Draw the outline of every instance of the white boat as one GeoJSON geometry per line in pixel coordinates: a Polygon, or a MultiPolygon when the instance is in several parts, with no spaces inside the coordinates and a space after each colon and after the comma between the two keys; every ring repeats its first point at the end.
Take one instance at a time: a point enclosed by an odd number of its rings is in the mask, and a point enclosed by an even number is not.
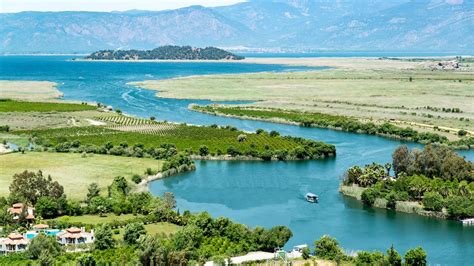
{"type": "Polygon", "coordinates": [[[307,201],[313,203],[317,203],[319,199],[318,196],[312,193],[307,193],[306,196],[305,195],[307,201]]]}

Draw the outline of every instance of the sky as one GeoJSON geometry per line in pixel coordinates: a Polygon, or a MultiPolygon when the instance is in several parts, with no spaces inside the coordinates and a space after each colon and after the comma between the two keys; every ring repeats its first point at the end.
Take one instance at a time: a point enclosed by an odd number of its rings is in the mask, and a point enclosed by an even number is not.
{"type": "Polygon", "coordinates": [[[240,2],[244,2],[246,0],[0,0],[0,13],[6,13],[26,11],[122,11],[135,9],[146,10],[157,10],[174,9],[193,5],[214,6],[218,6],[229,5],[240,2]]]}

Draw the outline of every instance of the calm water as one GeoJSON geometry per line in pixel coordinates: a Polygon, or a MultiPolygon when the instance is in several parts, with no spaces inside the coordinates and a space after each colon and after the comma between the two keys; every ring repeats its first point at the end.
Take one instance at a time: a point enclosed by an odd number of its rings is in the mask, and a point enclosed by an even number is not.
{"type": "MultiPolygon", "coordinates": [[[[191,103],[211,103],[206,101],[163,99],[154,98],[155,92],[128,86],[126,82],[204,74],[302,70],[307,68],[279,66],[224,63],[116,63],[67,61],[68,57],[0,57],[0,79],[41,80],[56,81],[67,99],[101,102],[119,108],[128,113],[143,117],[155,116],[159,119],[196,124],[232,124],[243,130],[253,130],[260,128],[279,131],[283,134],[321,140],[337,145],[337,157],[329,160],[305,162],[197,162],[197,171],[155,182],[150,187],[152,192],[158,195],[170,190],[177,196],[179,210],[201,211],[205,210],[216,216],[222,215],[252,226],[287,225],[295,234],[286,247],[303,243],[311,244],[323,234],[329,234],[336,237],[348,251],[359,249],[372,250],[379,249],[384,250],[392,244],[401,252],[420,245],[428,251],[430,262],[438,264],[463,265],[474,265],[474,227],[464,227],[455,222],[437,220],[383,210],[366,209],[356,201],[342,197],[337,191],[341,176],[345,169],[355,164],[389,161],[393,150],[400,142],[379,137],[354,134],[322,129],[314,129],[260,122],[216,117],[188,111],[186,107],[191,103]],[[302,196],[309,191],[319,194],[321,198],[320,204],[308,204],[302,196]]],[[[468,158],[474,160],[474,152],[460,152],[468,158]]],[[[410,147],[420,146],[409,142],[410,147]]]]}

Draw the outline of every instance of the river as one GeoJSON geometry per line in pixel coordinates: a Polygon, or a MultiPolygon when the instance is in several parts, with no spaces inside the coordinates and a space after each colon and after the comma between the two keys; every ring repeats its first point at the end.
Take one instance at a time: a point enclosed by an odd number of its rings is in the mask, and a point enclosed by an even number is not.
{"type": "MultiPolygon", "coordinates": [[[[225,216],[250,226],[262,226],[287,225],[294,235],[285,248],[304,243],[311,244],[325,233],[336,237],[347,251],[366,250],[385,250],[393,244],[402,254],[411,247],[422,246],[428,253],[429,262],[435,264],[463,265],[474,264],[474,227],[464,227],[458,222],[431,219],[419,216],[363,207],[359,202],[341,196],[337,191],[343,171],[354,164],[362,165],[373,162],[385,163],[391,160],[391,153],[401,142],[376,136],[356,134],[338,131],[218,117],[189,111],[187,107],[190,103],[207,104],[211,101],[165,99],[155,98],[155,92],[126,85],[127,82],[149,79],[161,79],[194,75],[272,71],[297,71],[310,69],[302,67],[232,63],[135,63],[111,62],[70,62],[70,57],[16,56],[0,57],[0,79],[23,80],[44,80],[57,82],[66,99],[101,102],[119,108],[124,112],[142,117],[154,116],[161,120],[207,125],[212,124],[233,125],[243,130],[254,131],[259,128],[278,131],[282,134],[321,140],[336,145],[337,158],[317,161],[295,162],[197,162],[197,171],[153,182],[150,186],[151,192],[159,196],[166,191],[174,192],[180,210],[207,211],[214,216],[225,216]],[[306,192],[320,194],[320,204],[308,204],[303,197],[306,192]]],[[[462,150],[461,154],[473,161],[474,152],[462,150]]],[[[413,147],[421,147],[413,143],[403,143],[413,147]]]]}

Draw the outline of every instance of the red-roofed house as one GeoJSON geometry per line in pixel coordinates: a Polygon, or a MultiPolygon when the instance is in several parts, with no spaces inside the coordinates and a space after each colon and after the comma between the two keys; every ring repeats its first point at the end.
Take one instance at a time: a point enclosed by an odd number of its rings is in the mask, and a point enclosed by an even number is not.
{"type": "Polygon", "coordinates": [[[30,222],[34,220],[35,218],[34,213],[34,209],[35,208],[26,206],[22,203],[15,203],[17,204],[13,204],[11,208],[8,208],[8,212],[9,212],[13,215],[13,219],[16,220],[20,219],[20,217],[24,211],[25,213],[25,219],[30,222]]]}
{"type": "Polygon", "coordinates": [[[0,238],[0,253],[4,253],[21,252],[26,250],[29,240],[22,235],[17,233],[10,233],[7,238],[0,238]]]}
{"type": "Polygon", "coordinates": [[[85,232],[84,228],[79,228],[73,227],[65,230],[57,234],[58,239],[60,244],[65,245],[89,244],[94,242],[94,236],[93,231],[89,232],[85,232]]]}

